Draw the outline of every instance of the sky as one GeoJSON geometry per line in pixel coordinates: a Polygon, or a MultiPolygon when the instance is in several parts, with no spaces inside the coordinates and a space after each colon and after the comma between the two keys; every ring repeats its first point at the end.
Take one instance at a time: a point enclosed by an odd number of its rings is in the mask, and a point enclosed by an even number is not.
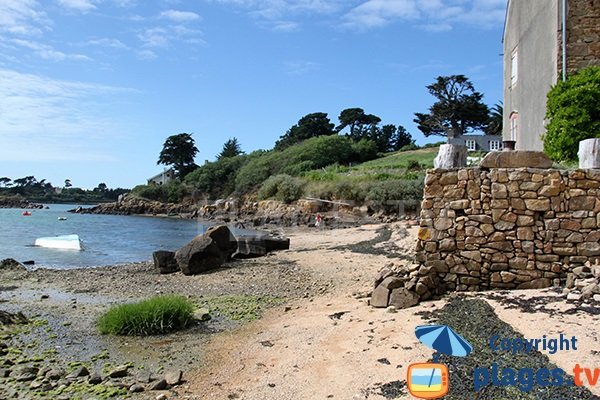
{"type": "Polygon", "coordinates": [[[326,112],[334,124],[343,108],[359,107],[382,118],[382,124],[403,125],[419,144],[443,140],[439,137],[425,138],[413,122],[415,112],[426,112],[435,100],[425,88],[441,75],[463,74],[470,78],[489,106],[502,101],[502,31],[507,0],[23,0],[0,0],[0,175],[16,179],[30,174],[61,187],[68,178],[75,187],[94,188],[102,181],[110,187],[134,187],[165,168],[156,163],[166,137],[183,132],[192,134],[199,151],[196,162],[213,161],[227,139],[237,137],[244,151],[273,148],[274,142],[303,116],[313,112],[326,112]]]}

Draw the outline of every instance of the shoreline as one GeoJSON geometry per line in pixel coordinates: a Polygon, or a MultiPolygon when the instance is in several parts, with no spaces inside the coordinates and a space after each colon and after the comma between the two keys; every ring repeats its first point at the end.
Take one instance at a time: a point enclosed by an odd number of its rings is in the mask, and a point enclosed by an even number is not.
{"type": "MultiPolygon", "coordinates": [[[[339,230],[293,229],[285,232],[291,239],[291,248],[259,258],[235,261],[207,274],[185,276],[181,274],[159,275],[148,262],[115,265],[91,269],[26,271],[19,269],[0,269],[0,309],[20,310],[35,321],[27,326],[29,343],[38,343],[29,349],[26,342],[11,339],[10,348],[36,359],[52,348],[57,352],[39,363],[42,370],[45,361],[54,360],[52,366],[66,370],[59,384],[68,384],[66,377],[79,362],[102,375],[103,384],[88,385],[89,376],[74,378],[67,388],[78,388],[78,392],[99,387],[108,390],[116,385],[142,385],[145,391],[126,395],[133,399],[155,399],[159,393],[170,398],[205,399],[276,399],[355,398],[377,399],[406,398],[406,388],[402,386],[409,363],[430,360],[431,351],[416,341],[413,325],[424,323],[423,313],[440,310],[454,298],[454,294],[393,313],[369,307],[367,301],[374,273],[389,263],[402,264],[409,261],[393,255],[413,252],[418,228],[399,223],[394,225],[379,224],[339,230]],[[95,320],[111,305],[172,293],[186,296],[200,308],[208,308],[213,318],[182,332],[145,338],[102,336],[95,329],[95,320]],[[150,390],[149,385],[173,371],[183,371],[183,381],[170,389],[150,390]],[[111,368],[132,363],[125,378],[106,378],[107,362],[111,368]],[[382,393],[395,393],[396,398],[382,393]]],[[[551,362],[566,369],[575,359],[591,367],[600,364],[594,331],[585,327],[600,323],[600,316],[589,314],[551,292],[539,290],[508,292],[482,292],[465,294],[489,303],[499,318],[528,338],[564,331],[578,336],[583,349],[577,354],[558,353],[549,356],[551,362]],[[537,305],[547,303],[554,314],[540,313],[537,305]]],[[[24,384],[0,379],[0,387],[19,387],[18,398],[28,398],[31,382],[44,382],[38,377],[24,384]]],[[[111,398],[124,398],[124,391],[111,398]]]]}

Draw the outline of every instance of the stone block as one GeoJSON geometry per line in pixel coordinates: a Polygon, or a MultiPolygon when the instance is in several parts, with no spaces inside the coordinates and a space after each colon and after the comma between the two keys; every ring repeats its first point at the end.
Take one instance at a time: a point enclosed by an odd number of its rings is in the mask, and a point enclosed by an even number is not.
{"type": "Polygon", "coordinates": [[[549,211],[550,209],[550,200],[548,199],[526,199],[525,202],[526,209],[534,211],[549,211]]]}
{"type": "Polygon", "coordinates": [[[390,293],[390,290],[386,288],[380,285],[373,290],[372,296],[370,301],[370,305],[374,307],[380,308],[384,308],[388,306],[388,302],[390,293]]]}
{"type": "Polygon", "coordinates": [[[516,151],[490,152],[481,160],[480,166],[484,168],[520,168],[524,167],[543,168],[549,168],[552,166],[552,162],[545,153],[537,151],[527,151],[520,150],[516,151]]]}

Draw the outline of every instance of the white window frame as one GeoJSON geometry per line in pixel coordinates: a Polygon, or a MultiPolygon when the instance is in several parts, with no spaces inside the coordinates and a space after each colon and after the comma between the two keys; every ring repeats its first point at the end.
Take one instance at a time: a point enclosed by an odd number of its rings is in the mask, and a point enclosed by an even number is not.
{"type": "Polygon", "coordinates": [[[465,142],[465,146],[466,146],[468,151],[476,151],[477,149],[477,144],[475,140],[471,139],[466,139],[465,142]]]}
{"type": "Polygon", "coordinates": [[[515,87],[517,85],[518,79],[518,48],[515,48],[512,53],[511,56],[511,75],[510,77],[511,81],[511,88],[515,87]]]}
{"type": "Polygon", "coordinates": [[[489,143],[489,150],[492,151],[500,151],[502,146],[502,144],[500,140],[490,140],[489,143]]]}
{"type": "Polygon", "coordinates": [[[516,141],[517,141],[518,134],[519,130],[519,116],[518,112],[512,112],[510,115],[509,119],[510,135],[511,140],[516,141]]]}

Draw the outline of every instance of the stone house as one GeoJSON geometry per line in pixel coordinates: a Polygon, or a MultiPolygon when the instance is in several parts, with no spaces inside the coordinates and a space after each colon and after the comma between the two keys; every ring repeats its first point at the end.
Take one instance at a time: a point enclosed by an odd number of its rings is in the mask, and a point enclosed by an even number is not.
{"type": "Polygon", "coordinates": [[[158,174],[148,179],[147,182],[148,185],[161,185],[169,183],[170,181],[174,179],[174,171],[171,167],[158,174]]]}
{"type": "Polygon", "coordinates": [[[516,141],[516,150],[543,150],[541,136],[545,131],[546,94],[556,82],[581,69],[593,65],[600,65],[600,0],[508,0],[503,39],[504,51],[504,96],[503,139],[516,141]]]}

